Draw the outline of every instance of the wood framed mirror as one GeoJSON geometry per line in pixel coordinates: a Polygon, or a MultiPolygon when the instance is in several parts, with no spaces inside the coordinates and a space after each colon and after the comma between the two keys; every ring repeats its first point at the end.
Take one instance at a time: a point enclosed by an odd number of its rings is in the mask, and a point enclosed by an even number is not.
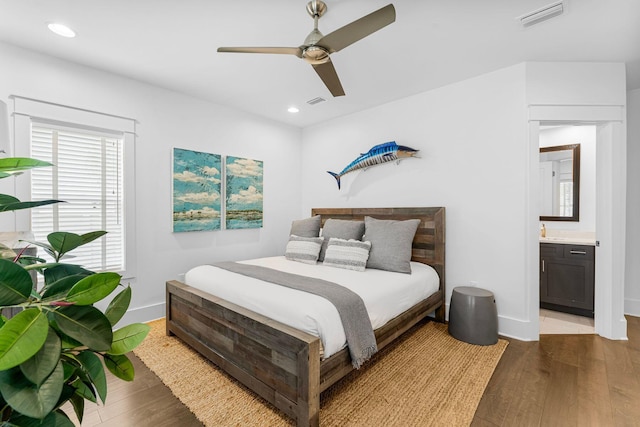
{"type": "Polygon", "coordinates": [[[560,146],[540,147],[540,181],[541,221],[579,221],[580,183],[580,143],[560,146]]]}

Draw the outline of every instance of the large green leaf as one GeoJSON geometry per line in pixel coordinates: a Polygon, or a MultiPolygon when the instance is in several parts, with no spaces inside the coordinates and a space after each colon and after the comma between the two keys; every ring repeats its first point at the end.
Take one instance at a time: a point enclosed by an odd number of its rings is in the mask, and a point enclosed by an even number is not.
{"type": "Polygon", "coordinates": [[[124,290],[117,295],[110,303],[105,311],[105,315],[109,320],[113,327],[123,317],[127,310],[130,304],[132,292],[130,286],[127,286],[124,290]]]}
{"type": "Polygon", "coordinates": [[[76,305],[89,305],[101,300],[107,296],[119,285],[121,276],[119,274],[111,272],[103,272],[86,277],[75,284],[67,294],[66,301],[76,303],[76,305]]]}
{"type": "Polygon", "coordinates": [[[94,351],[107,351],[111,346],[113,335],[110,322],[101,311],[91,306],[68,306],[60,308],[54,312],[54,318],[61,331],[70,337],[80,342],[94,351]]]}
{"type": "Polygon", "coordinates": [[[90,351],[83,351],[76,356],[79,361],[81,362],[84,369],[86,371],[98,394],[103,403],[105,403],[107,392],[107,383],[103,365],[99,357],[90,351]]]}
{"type": "Polygon", "coordinates": [[[51,373],[56,367],[60,358],[61,340],[53,329],[49,327],[47,337],[45,343],[35,355],[20,365],[22,372],[28,380],[37,385],[40,385],[51,373]]]}
{"type": "Polygon", "coordinates": [[[91,386],[87,383],[79,379],[72,384],[76,389],[76,393],[81,396],[85,399],[90,401],[94,403],[97,403],[95,392],[91,386]]]}
{"type": "Polygon", "coordinates": [[[24,310],[12,318],[7,321],[0,331],[0,370],[5,370],[21,364],[36,354],[44,344],[47,338],[49,327],[46,315],[37,309],[33,308],[24,310]]]}
{"type": "Polygon", "coordinates": [[[9,173],[9,174],[17,172],[24,171],[39,167],[45,167],[52,166],[52,164],[48,162],[35,159],[31,158],[15,157],[10,157],[8,158],[0,158],[0,172],[9,173]]]}
{"type": "MultiPolygon", "coordinates": [[[[61,411],[57,411],[49,414],[43,419],[36,419],[24,416],[25,415],[16,414],[9,419],[12,425],[23,427],[75,427],[72,421],[61,411]]],[[[5,427],[5,426],[0,424],[0,427],[5,427]]]]}
{"type": "Polygon", "coordinates": [[[126,355],[116,355],[104,354],[104,359],[105,365],[112,374],[121,379],[127,381],[133,381],[135,374],[134,367],[132,363],[126,355]]]}
{"type": "Polygon", "coordinates": [[[18,202],[4,204],[0,204],[0,212],[14,211],[16,210],[29,209],[33,208],[63,202],[59,200],[55,200],[49,199],[51,200],[30,201],[22,202],[18,201],[18,202]]]}
{"type": "Polygon", "coordinates": [[[21,201],[17,198],[13,196],[5,194],[0,194],[0,205],[4,205],[14,203],[19,202],[21,201]]]}
{"type": "Polygon", "coordinates": [[[57,252],[59,258],[64,254],[82,245],[85,242],[81,236],[74,233],[66,232],[53,232],[48,235],[47,238],[52,248],[57,252]]]}
{"type": "Polygon", "coordinates": [[[135,323],[126,326],[118,330],[113,333],[113,343],[108,353],[112,355],[121,355],[130,352],[142,342],[147,335],[150,328],[148,325],[140,323],[135,323]]]}
{"type": "Polygon", "coordinates": [[[81,267],[81,266],[70,264],[59,264],[55,266],[46,269],[44,273],[45,283],[45,289],[52,285],[56,282],[70,276],[75,275],[88,276],[94,274],[94,273],[81,267]]]}
{"type": "Polygon", "coordinates": [[[81,280],[88,276],[77,274],[68,276],[56,281],[43,289],[42,299],[47,301],[55,299],[64,299],[67,295],[70,289],[74,286],[81,280]]]}
{"type": "Polygon", "coordinates": [[[56,256],[54,249],[49,245],[45,243],[29,240],[23,239],[22,242],[25,242],[35,246],[42,247],[45,251],[48,254],[53,258],[57,257],[56,256]]]}
{"type": "Polygon", "coordinates": [[[4,259],[0,259],[0,306],[7,306],[21,303],[26,301],[29,297],[33,286],[33,282],[29,273],[22,267],[10,261],[4,259]]]}
{"type": "Polygon", "coordinates": [[[72,405],[79,422],[82,423],[84,412],[85,398],[78,394],[73,394],[69,399],[72,405]]]}
{"type": "Polygon", "coordinates": [[[93,232],[86,233],[80,236],[81,237],[83,241],[82,245],[89,243],[94,240],[108,233],[105,231],[95,231],[93,232]]]}
{"type": "Polygon", "coordinates": [[[11,407],[25,416],[33,418],[41,419],[48,415],[55,407],[61,394],[63,386],[63,371],[62,364],[59,362],[55,369],[43,383],[39,386],[32,383],[23,375],[20,369],[16,368],[4,371],[0,371],[0,391],[3,397],[11,407]]]}

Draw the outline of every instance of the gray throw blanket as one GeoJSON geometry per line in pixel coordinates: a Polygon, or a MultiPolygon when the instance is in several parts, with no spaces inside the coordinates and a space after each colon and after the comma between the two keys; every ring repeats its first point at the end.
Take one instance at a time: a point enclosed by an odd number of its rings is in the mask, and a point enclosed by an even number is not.
{"type": "Polygon", "coordinates": [[[318,295],[328,300],[336,307],[342,322],[353,366],[358,370],[377,350],[377,344],[367,311],[363,301],[358,295],[347,288],[335,283],[323,280],[280,271],[260,266],[230,262],[219,262],[211,265],[219,268],[272,283],[318,295]]]}

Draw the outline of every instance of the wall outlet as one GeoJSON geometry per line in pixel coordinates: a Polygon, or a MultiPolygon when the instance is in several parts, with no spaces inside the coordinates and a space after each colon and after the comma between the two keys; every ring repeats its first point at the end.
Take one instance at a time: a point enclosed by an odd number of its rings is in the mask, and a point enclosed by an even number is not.
{"type": "Polygon", "coordinates": [[[469,284],[470,287],[476,287],[478,286],[478,282],[476,281],[470,281],[469,284]]]}

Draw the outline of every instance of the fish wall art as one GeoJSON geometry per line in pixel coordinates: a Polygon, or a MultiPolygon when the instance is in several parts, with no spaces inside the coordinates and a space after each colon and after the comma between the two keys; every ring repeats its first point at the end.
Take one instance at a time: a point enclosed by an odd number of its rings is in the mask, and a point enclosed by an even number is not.
{"type": "Polygon", "coordinates": [[[339,173],[326,171],[335,178],[339,189],[341,188],[341,177],[351,172],[361,169],[366,169],[373,166],[378,165],[392,161],[399,161],[405,158],[415,157],[419,150],[414,149],[406,146],[397,145],[395,140],[374,146],[367,152],[362,154],[354,160],[339,173]]]}

